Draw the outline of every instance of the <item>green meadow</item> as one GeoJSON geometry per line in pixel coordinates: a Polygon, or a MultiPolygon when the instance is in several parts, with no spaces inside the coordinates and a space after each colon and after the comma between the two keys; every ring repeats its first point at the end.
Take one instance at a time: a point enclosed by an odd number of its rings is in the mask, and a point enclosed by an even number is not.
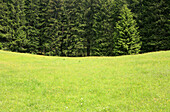
{"type": "Polygon", "coordinates": [[[71,112],[134,112],[132,111],[141,112],[166,112],[170,111],[170,51],[163,51],[143,54],[126,56],[110,57],[51,57],[28,54],[15,53],[4,51],[0,51],[0,112],[71,112]]]}

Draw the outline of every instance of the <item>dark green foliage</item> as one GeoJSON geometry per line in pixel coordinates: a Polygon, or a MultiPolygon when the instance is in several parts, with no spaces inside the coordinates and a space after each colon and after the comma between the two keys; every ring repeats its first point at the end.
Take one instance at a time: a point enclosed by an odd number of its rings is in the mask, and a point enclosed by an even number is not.
{"type": "Polygon", "coordinates": [[[75,0],[71,1],[70,0],[66,1],[66,7],[67,11],[66,9],[66,14],[67,18],[66,16],[68,22],[67,23],[68,26],[67,31],[67,35],[65,47],[66,51],[65,49],[66,54],[64,55],[69,56],[84,56],[86,55],[85,48],[85,44],[84,42],[85,38],[83,37],[83,33],[85,32],[83,28],[83,13],[81,5],[82,5],[82,1],[80,0],[75,0]]]}
{"type": "Polygon", "coordinates": [[[16,44],[12,45],[16,47],[14,47],[15,51],[24,52],[28,52],[27,47],[28,41],[29,41],[26,37],[26,31],[25,33],[26,28],[25,26],[26,22],[25,18],[25,14],[24,10],[25,12],[25,7],[24,7],[25,5],[24,0],[17,0],[15,3],[16,8],[15,17],[16,24],[16,28],[14,28],[15,30],[15,36],[14,34],[15,41],[14,43],[16,44]]]}
{"type": "Polygon", "coordinates": [[[141,29],[141,36],[143,36],[142,40],[143,42],[142,48],[143,52],[154,51],[162,50],[166,50],[170,49],[170,25],[169,27],[170,21],[169,23],[170,18],[169,13],[170,15],[170,2],[166,0],[159,0],[161,1],[155,0],[157,1],[145,1],[142,3],[146,5],[145,6],[142,12],[148,12],[146,13],[148,14],[144,13],[140,19],[144,19],[141,21],[140,20],[140,25],[146,26],[142,28],[141,29]]]}
{"type": "Polygon", "coordinates": [[[153,0],[155,1],[149,0],[127,0],[130,5],[129,6],[136,15],[135,15],[137,22],[139,26],[139,31],[142,38],[141,39],[142,43],[141,52],[146,52],[162,50],[169,50],[170,48],[170,31],[169,33],[170,25],[169,27],[170,21],[169,23],[170,18],[169,13],[170,15],[170,1],[168,0],[153,0]]]}
{"type": "Polygon", "coordinates": [[[46,43],[45,41],[46,50],[45,48],[46,55],[59,55],[60,57],[61,53],[60,47],[61,43],[60,39],[61,35],[61,31],[60,28],[61,30],[60,26],[61,22],[60,23],[61,18],[60,14],[62,13],[61,7],[62,5],[62,1],[60,0],[51,0],[49,3],[49,8],[47,12],[49,14],[48,25],[49,28],[47,30],[48,37],[46,37],[46,43]]]}
{"type": "Polygon", "coordinates": [[[123,5],[123,7],[121,9],[120,13],[119,20],[116,24],[115,30],[117,30],[114,33],[114,55],[126,55],[135,54],[139,53],[140,49],[140,44],[141,46],[139,32],[137,31],[136,22],[133,18],[133,14],[131,12],[128,8],[127,5],[123,5]]]}
{"type": "Polygon", "coordinates": [[[40,51],[39,52],[40,46],[39,47],[40,40],[40,30],[38,28],[39,13],[38,4],[38,0],[26,0],[25,3],[25,12],[26,16],[25,14],[26,22],[26,37],[29,41],[28,42],[28,52],[32,53],[36,53],[41,54],[43,53],[40,51]]]}
{"type": "Polygon", "coordinates": [[[165,0],[156,1],[146,0],[78,0],[0,0],[0,49],[2,48],[7,49],[12,51],[25,52],[45,55],[72,56],[108,56],[119,55],[134,54],[139,53],[141,47],[141,52],[155,51],[160,50],[166,50],[170,49],[169,24],[169,1],[165,0]],[[129,9],[131,9],[134,14],[133,15],[129,9]]]}
{"type": "Polygon", "coordinates": [[[111,43],[113,38],[112,35],[111,36],[113,30],[112,27],[114,19],[113,14],[115,10],[113,4],[113,2],[109,0],[88,0],[83,2],[84,22],[84,28],[85,34],[84,32],[85,44],[86,48],[87,56],[91,55],[102,56],[107,55],[111,55],[112,49],[111,43]],[[112,16],[112,19],[111,17],[112,16]]]}
{"type": "Polygon", "coordinates": [[[36,20],[37,20],[36,28],[38,32],[39,43],[38,47],[40,48],[38,49],[42,54],[46,54],[46,49],[48,49],[48,48],[47,44],[46,44],[49,37],[48,36],[48,28],[49,30],[48,22],[49,16],[48,11],[47,13],[49,6],[48,8],[49,0],[40,0],[36,3],[38,4],[36,5],[38,10],[37,12],[37,16],[36,20]]]}
{"type": "Polygon", "coordinates": [[[2,0],[0,2],[0,43],[1,49],[3,47],[7,47],[8,46],[8,42],[9,42],[11,36],[10,35],[9,30],[10,28],[8,24],[9,18],[8,14],[9,15],[8,7],[7,2],[8,1],[2,0]]]}
{"type": "Polygon", "coordinates": [[[25,28],[25,18],[24,7],[25,5],[23,0],[17,0],[5,1],[5,0],[0,3],[2,4],[1,6],[3,7],[1,15],[1,31],[0,36],[1,34],[1,39],[0,39],[3,44],[3,46],[8,48],[10,50],[15,51],[24,52],[26,51],[25,46],[27,44],[25,39],[26,35],[24,30],[25,28]]]}

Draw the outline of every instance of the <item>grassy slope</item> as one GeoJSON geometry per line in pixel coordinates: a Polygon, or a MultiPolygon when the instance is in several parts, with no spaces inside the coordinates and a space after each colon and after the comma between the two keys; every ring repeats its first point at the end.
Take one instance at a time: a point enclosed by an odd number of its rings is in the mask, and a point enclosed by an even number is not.
{"type": "Polygon", "coordinates": [[[13,111],[35,111],[33,112],[40,111],[85,111],[119,111],[151,111],[155,112],[166,111],[170,111],[170,72],[170,51],[165,51],[132,56],[110,57],[97,57],[75,58],[55,57],[35,56],[37,55],[24,54],[0,51],[0,111],[4,112],[13,111]]]}

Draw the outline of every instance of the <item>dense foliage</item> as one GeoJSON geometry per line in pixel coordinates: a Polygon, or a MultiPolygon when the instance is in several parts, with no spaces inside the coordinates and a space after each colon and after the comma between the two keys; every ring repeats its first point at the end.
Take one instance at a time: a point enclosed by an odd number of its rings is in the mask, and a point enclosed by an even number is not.
{"type": "Polygon", "coordinates": [[[135,54],[141,52],[145,52],[163,50],[170,50],[169,23],[169,1],[167,0],[154,1],[148,0],[143,1],[143,0],[96,0],[0,0],[0,50],[1,48],[13,51],[40,54],[47,55],[70,56],[111,56],[118,55],[135,54]]]}

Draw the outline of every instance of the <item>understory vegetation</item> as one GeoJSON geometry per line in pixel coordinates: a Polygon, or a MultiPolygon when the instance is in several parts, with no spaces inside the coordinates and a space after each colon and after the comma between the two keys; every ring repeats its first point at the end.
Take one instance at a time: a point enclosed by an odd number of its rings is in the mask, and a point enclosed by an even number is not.
{"type": "Polygon", "coordinates": [[[39,111],[48,112],[80,112],[100,112],[98,111],[107,112],[130,112],[134,111],[141,112],[168,112],[170,109],[170,96],[169,92],[170,78],[170,51],[164,51],[144,54],[129,56],[107,57],[90,57],[78,58],[42,56],[36,55],[16,53],[4,51],[0,51],[0,111],[5,112],[13,111],[14,112],[41,112],[39,111]]]}

